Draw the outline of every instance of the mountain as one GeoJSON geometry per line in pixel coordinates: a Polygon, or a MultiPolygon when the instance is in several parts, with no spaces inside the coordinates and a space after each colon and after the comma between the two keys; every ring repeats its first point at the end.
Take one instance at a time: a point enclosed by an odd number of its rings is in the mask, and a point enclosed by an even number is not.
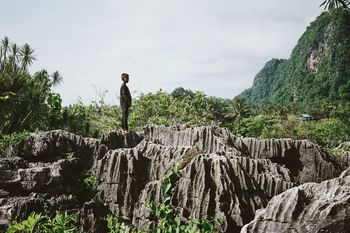
{"type": "Polygon", "coordinates": [[[262,70],[256,75],[252,87],[244,91],[241,96],[254,103],[259,103],[265,101],[281,103],[305,103],[316,102],[320,100],[340,101],[341,100],[350,101],[350,11],[343,9],[337,9],[328,12],[324,12],[308,27],[306,31],[301,37],[293,50],[289,59],[273,59],[266,63],[262,70]]]}

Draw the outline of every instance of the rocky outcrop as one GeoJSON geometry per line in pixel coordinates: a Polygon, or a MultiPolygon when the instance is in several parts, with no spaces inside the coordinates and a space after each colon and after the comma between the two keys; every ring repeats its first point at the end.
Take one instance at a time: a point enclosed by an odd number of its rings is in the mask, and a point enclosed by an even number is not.
{"type": "MultiPolygon", "coordinates": [[[[221,228],[228,232],[237,232],[247,220],[253,218],[256,210],[266,205],[271,196],[275,192],[279,193],[293,186],[293,183],[286,181],[290,179],[288,172],[281,167],[276,169],[267,166],[269,162],[262,160],[254,160],[245,157],[229,156],[224,156],[216,154],[198,154],[182,171],[182,176],[178,182],[172,201],[174,205],[178,207],[178,211],[184,219],[194,218],[198,219],[203,217],[220,218],[224,220],[224,226],[221,228]]],[[[134,209],[133,224],[144,227],[150,224],[147,220],[149,217],[149,211],[144,205],[147,200],[151,200],[158,203],[161,200],[160,181],[153,181],[148,183],[142,192],[138,201],[134,209]]]]}
{"type": "Polygon", "coordinates": [[[268,159],[285,167],[291,171],[293,177],[293,181],[299,184],[310,182],[318,182],[333,178],[339,175],[342,170],[332,156],[326,152],[318,145],[306,140],[278,139],[267,139],[259,140],[251,138],[243,138],[242,141],[247,148],[249,155],[254,158],[263,158],[268,159]]]}
{"type": "MultiPolygon", "coordinates": [[[[101,214],[96,214],[94,210],[97,209],[101,212],[103,203],[83,203],[87,201],[87,196],[83,189],[82,179],[82,175],[84,171],[91,169],[94,160],[110,149],[133,147],[143,139],[133,132],[126,135],[119,132],[112,132],[103,136],[101,139],[94,139],[86,138],[61,130],[56,130],[38,134],[34,134],[19,144],[15,151],[19,157],[4,158],[0,159],[0,232],[4,232],[7,226],[14,220],[20,220],[27,217],[32,212],[40,212],[44,214],[51,215],[56,211],[67,211],[76,213],[81,216],[79,220],[81,224],[83,232],[88,232],[83,229],[106,229],[98,222],[101,222],[101,214]]],[[[103,219],[105,218],[108,208],[105,208],[103,219]]]]}
{"type": "Polygon", "coordinates": [[[183,218],[219,217],[225,219],[225,225],[224,229],[228,232],[237,230],[254,217],[256,210],[266,205],[270,198],[296,185],[294,182],[304,182],[308,179],[302,177],[309,176],[311,181],[319,181],[340,173],[328,159],[327,154],[319,147],[307,141],[295,141],[286,139],[265,141],[258,140],[237,138],[226,129],[215,127],[194,127],[178,126],[162,127],[152,126],[145,129],[145,140],[134,148],[126,150],[119,149],[111,151],[98,161],[96,167],[97,187],[100,199],[106,203],[114,214],[130,221],[135,225],[147,228],[150,224],[150,213],[144,202],[149,201],[160,202],[161,198],[160,185],[162,177],[166,176],[175,165],[187,161],[186,165],[182,166],[183,177],[179,181],[172,201],[178,208],[183,218]],[[323,163],[330,168],[326,175],[316,172],[309,174],[311,169],[318,166],[322,169],[323,163]],[[199,153],[187,160],[186,155],[194,146],[199,153]],[[301,168],[295,167],[287,162],[293,162],[301,168]],[[316,164],[310,164],[312,159],[316,164]]]}
{"type": "Polygon", "coordinates": [[[343,233],[350,232],[350,179],[350,168],[342,173],[340,177],[318,183],[307,183],[289,190],[273,198],[268,204],[266,208],[257,212],[254,220],[242,229],[241,233],[254,232],[269,232],[273,233],[294,232],[324,232],[343,233]]]}
{"type": "Polygon", "coordinates": [[[119,131],[109,133],[98,139],[91,139],[59,130],[36,134],[19,144],[16,157],[0,159],[0,232],[13,220],[21,220],[34,211],[49,214],[57,210],[66,210],[77,214],[82,232],[106,232],[105,216],[112,214],[135,226],[147,229],[153,224],[149,209],[145,204],[148,200],[157,203],[162,202],[161,182],[170,173],[177,164],[182,175],[176,183],[171,202],[176,208],[183,221],[190,218],[220,218],[224,220],[222,230],[226,232],[237,232],[254,218],[256,212],[266,206],[272,198],[300,184],[311,181],[318,182],[337,177],[346,166],[345,157],[338,160],[324,151],[318,146],[308,141],[298,141],[287,139],[279,139],[259,140],[247,138],[238,138],[225,128],[197,126],[150,126],[145,129],[144,138],[135,133],[123,134],[119,131]],[[83,175],[88,169],[95,180],[93,190],[87,191],[82,188],[83,175]]]}
{"type": "Polygon", "coordinates": [[[145,140],[150,141],[157,144],[167,146],[175,146],[179,147],[186,146],[195,146],[201,151],[207,153],[221,153],[234,152],[238,156],[244,155],[248,155],[243,145],[241,140],[235,136],[226,128],[213,127],[199,126],[186,126],[183,125],[179,126],[171,126],[167,127],[159,126],[150,126],[145,129],[145,140]]]}

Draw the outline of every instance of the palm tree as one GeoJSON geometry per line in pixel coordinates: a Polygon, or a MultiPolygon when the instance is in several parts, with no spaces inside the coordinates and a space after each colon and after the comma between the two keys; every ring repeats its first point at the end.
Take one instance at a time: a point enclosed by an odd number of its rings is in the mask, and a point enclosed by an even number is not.
{"type": "Polygon", "coordinates": [[[229,105],[226,110],[227,110],[227,115],[226,113],[225,118],[232,118],[236,121],[239,122],[241,119],[242,118],[246,116],[250,113],[250,106],[249,106],[244,98],[237,96],[239,97],[235,97],[231,103],[229,105]]]}
{"type": "Polygon", "coordinates": [[[4,37],[4,38],[1,42],[1,47],[0,51],[1,49],[0,60],[0,70],[3,70],[7,61],[7,53],[9,49],[10,45],[10,43],[8,37],[4,37]]]}
{"type": "Polygon", "coordinates": [[[28,65],[30,65],[32,64],[34,60],[36,60],[34,56],[33,55],[35,50],[31,48],[29,44],[27,44],[27,43],[23,45],[20,50],[20,53],[22,61],[21,71],[25,71],[27,69],[28,65]]]}
{"type": "Polygon", "coordinates": [[[271,111],[274,116],[277,117],[280,122],[281,124],[282,122],[282,121],[287,119],[287,116],[290,111],[289,105],[288,107],[286,104],[276,104],[272,109],[271,107],[271,111]]]}
{"type": "Polygon", "coordinates": [[[324,2],[320,5],[321,6],[319,7],[324,6],[324,9],[328,9],[329,10],[342,7],[349,9],[350,1],[348,0],[324,0],[324,2]]]}
{"type": "Polygon", "coordinates": [[[55,86],[61,83],[63,79],[62,75],[57,71],[56,71],[50,76],[52,77],[52,81],[51,82],[52,86],[55,86]]]}

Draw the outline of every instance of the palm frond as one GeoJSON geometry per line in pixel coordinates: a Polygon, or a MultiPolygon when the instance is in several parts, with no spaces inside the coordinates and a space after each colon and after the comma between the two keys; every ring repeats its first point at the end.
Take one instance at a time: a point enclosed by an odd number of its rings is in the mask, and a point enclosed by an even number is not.
{"type": "Polygon", "coordinates": [[[350,2],[349,0],[325,0],[321,3],[320,7],[324,7],[325,10],[329,10],[337,8],[341,8],[341,7],[345,8],[349,8],[350,2]]]}
{"type": "Polygon", "coordinates": [[[57,71],[56,71],[51,75],[52,79],[52,85],[55,86],[59,84],[63,81],[63,78],[61,74],[57,71]]]}
{"type": "Polygon", "coordinates": [[[34,54],[35,50],[31,48],[29,44],[25,43],[20,49],[20,53],[22,60],[22,70],[24,70],[33,63],[34,60],[36,60],[36,57],[35,59],[34,54]]]}

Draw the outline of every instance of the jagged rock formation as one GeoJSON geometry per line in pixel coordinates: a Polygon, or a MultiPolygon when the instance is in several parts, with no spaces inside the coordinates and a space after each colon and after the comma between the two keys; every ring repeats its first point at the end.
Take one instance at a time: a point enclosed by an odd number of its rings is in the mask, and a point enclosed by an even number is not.
{"type": "Polygon", "coordinates": [[[269,203],[265,209],[258,211],[254,220],[242,229],[241,233],[254,232],[268,232],[272,233],[295,232],[339,232],[343,233],[350,232],[350,201],[350,168],[342,173],[340,177],[318,183],[307,183],[289,190],[273,198],[269,203]]]}
{"type": "Polygon", "coordinates": [[[291,171],[294,181],[299,184],[310,182],[318,182],[333,178],[339,175],[342,170],[338,167],[339,165],[335,162],[333,157],[321,149],[319,145],[313,143],[307,140],[277,139],[267,139],[259,140],[251,138],[243,138],[242,140],[252,158],[265,158],[282,165],[291,171]]]}
{"type": "Polygon", "coordinates": [[[299,184],[311,181],[318,182],[338,176],[346,165],[346,156],[336,158],[326,153],[318,146],[308,141],[296,141],[288,139],[270,140],[260,140],[236,137],[226,129],[217,127],[151,126],[145,129],[144,139],[134,133],[125,134],[114,132],[105,135],[100,139],[89,139],[63,131],[53,131],[34,135],[21,143],[16,151],[19,157],[0,159],[0,231],[4,230],[11,220],[21,220],[33,211],[49,214],[56,210],[68,210],[77,213],[82,232],[106,232],[105,218],[107,214],[113,214],[136,226],[146,229],[152,225],[150,210],[145,205],[146,201],[153,201],[157,203],[162,200],[161,185],[162,179],[171,173],[171,169],[178,164],[181,169],[182,176],[176,184],[175,191],[171,201],[184,221],[190,218],[219,217],[225,221],[221,229],[226,232],[238,232],[246,224],[253,219],[256,211],[265,207],[271,198],[299,184]],[[96,194],[94,198],[82,190],[82,173],[89,169],[95,177],[94,187],[96,194]]]}
{"type": "MultiPolygon", "coordinates": [[[[113,132],[105,135],[99,140],[86,138],[61,130],[52,131],[33,135],[21,143],[15,151],[19,157],[15,157],[0,159],[0,232],[4,232],[6,228],[12,220],[19,220],[28,216],[32,211],[44,213],[49,215],[56,210],[71,210],[78,213],[81,221],[88,222],[90,210],[95,204],[84,204],[85,198],[82,188],[82,174],[84,170],[90,169],[95,158],[109,149],[133,147],[139,143],[142,139],[137,135],[132,133],[127,135],[123,135],[119,132],[113,132]]],[[[91,232],[99,232],[100,226],[94,226],[96,219],[94,219],[90,225],[91,232]]]]}

